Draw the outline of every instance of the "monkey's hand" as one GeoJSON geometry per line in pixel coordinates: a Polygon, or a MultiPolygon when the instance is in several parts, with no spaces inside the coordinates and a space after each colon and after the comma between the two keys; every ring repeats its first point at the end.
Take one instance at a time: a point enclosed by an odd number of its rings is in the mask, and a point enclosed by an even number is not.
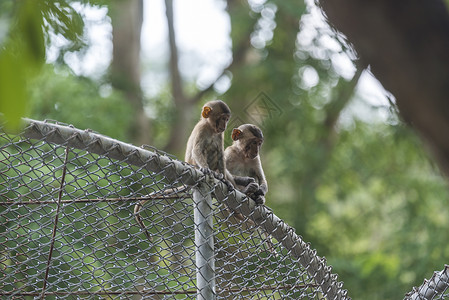
{"type": "Polygon", "coordinates": [[[265,192],[262,188],[262,186],[259,186],[257,190],[254,192],[254,196],[256,197],[261,196],[265,196],[265,192]]]}
{"type": "Polygon", "coordinates": [[[252,199],[255,201],[256,205],[261,205],[265,204],[265,197],[263,195],[259,195],[254,198],[252,199]]]}
{"type": "Polygon", "coordinates": [[[216,179],[221,180],[223,181],[225,177],[224,174],[215,171],[214,173],[213,171],[213,175],[216,179]]]}
{"type": "Polygon", "coordinates": [[[259,185],[257,183],[253,182],[250,183],[244,188],[242,192],[247,195],[250,194],[252,194],[259,190],[259,185]]]}
{"type": "Polygon", "coordinates": [[[229,181],[225,179],[221,180],[225,183],[228,189],[228,192],[231,192],[235,189],[233,184],[229,181]]]}
{"type": "Polygon", "coordinates": [[[211,175],[212,174],[212,170],[208,169],[210,168],[204,167],[200,167],[199,170],[207,176],[207,175],[211,175]]]}

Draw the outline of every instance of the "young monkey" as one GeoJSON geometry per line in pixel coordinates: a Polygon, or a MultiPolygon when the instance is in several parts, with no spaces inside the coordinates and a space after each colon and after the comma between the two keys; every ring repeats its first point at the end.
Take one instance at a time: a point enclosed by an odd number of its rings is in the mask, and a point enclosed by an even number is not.
{"type": "Polygon", "coordinates": [[[254,180],[249,177],[234,176],[230,174],[226,167],[224,156],[224,132],[231,115],[229,107],[221,100],[208,101],[203,107],[200,120],[194,128],[187,142],[185,157],[186,162],[199,167],[207,173],[208,169],[224,176],[224,179],[228,180],[233,186],[240,185],[247,192],[254,190],[254,180]]]}
{"type": "Polygon", "coordinates": [[[225,166],[223,152],[224,152],[223,139],[223,134],[231,115],[231,112],[228,106],[223,102],[219,100],[207,102],[203,107],[201,114],[201,118],[194,128],[187,142],[185,157],[185,161],[190,164],[203,168],[208,168],[213,171],[223,174],[225,174],[225,166]]]}
{"type": "MultiPolygon", "coordinates": [[[[201,114],[201,118],[194,128],[187,142],[185,157],[185,161],[200,168],[203,172],[208,173],[211,171],[216,172],[219,178],[224,178],[229,186],[241,186],[244,193],[256,192],[258,185],[254,183],[254,178],[248,177],[232,176],[226,168],[224,157],[224,132],[231,115],[229,107],[221,100],[208,101],[203,107],[201,114]]],[[[143,200],[135,205],[134,212],[136,220],[143,230],[148,239],[152,240],[140,216],[140,211],[147,200],[143,200]]],[[[173,191],[180,192],[185,191],[188,187],[179,187],[179,190],[173,189],[163,191],[162,194],[173,194],[173,191]]]]}
{"type": "MultiPolygon", "coordinates": [[[[233,141],[232,145],[226,148],[225,153],[225,162],[227,168],[232,175],[247,176],[253,178],[258,186],[255,190],[249,191],[241,186],[236,187],[260,205],[265,203],[265,195],[268,191],[268,187],[260,159],[259,153],[264,140],[262,132],[257,126],[250,124],[245,124],[235,128],[234,128],[231,136],[233,141]]],[[[270,252],[277,255],[275,248],[268,233],[262,232],[265,236],[267,245],[270,252]]]]}
{"type": "Polygon", "coordinates": [[[251,192],[245,191],[241,185],[237,187],[240,191],[244,192],[258,204],[265,204],[265,195],[268,191],[268,187],[260,159],[259,152],[264,140],[262,132],[257,126],[250,124],[245,124],[233,129],[232,136],[233,143],[232,146],[227,147],[225,151],[225,159],[226,167],[232,175],[247,176],[253,178],[258,185],[258,189],[251,192]]]}

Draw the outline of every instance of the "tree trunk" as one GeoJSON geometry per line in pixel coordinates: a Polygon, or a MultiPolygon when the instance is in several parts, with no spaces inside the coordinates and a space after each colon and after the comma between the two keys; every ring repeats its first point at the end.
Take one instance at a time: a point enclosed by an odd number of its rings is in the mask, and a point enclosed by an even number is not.
{"type": "Polygon", "coordinates": [[[184,150],[184,144],[186,143],[188,134],[190,129],[188,125],[192,123],[193,116],[197,116],[199,119],[200,113],[195,114],[193,110],[193,104],[187,98],[184,92],[182,80],[179,69],[178,62],[178,54],[174,27],[174,23],[173,0],[165,0],[166,10],[166,15],[168,28],[170,56],[170,64],[171,86],[173,100],[175,105],[174,114],[174,121],[171,127],[169,139],[167,144],[164,150],[173,153],[179,153],[184,150]]]}
{"type": "Polygon", "coordinates": [[[449,176],[449,141],[447,134],[449,127],[449,11],[442,0],[429,0],[425,1],[413,0],[406,1],[374,0],[361,1],[355,0],[321,0],[321,4],[329,20],[333,24],[347,36],[364,62],[371,65],[372,72],[396,98],[400,113],[406,122],[418,130],[421,135],[427,140],[440,163],[442,170],[449,176]]]}
{"type": "Polygon", "coordinates": [[[173,153],[178,153],[184,150],[184,146],[186,142],[192,126],[188,126],[200,118],[200,112],[197,108],[196,105],[204,96],[212,91],[216,80],[220,79],[226,72],[231,71],[237,66],[242,65],[244,56],[247,50],[250,46],[249,39],[252,29],[247,32],[247,37],[235,45],[233,53],[233,60],[231,64],[225,68],[219,76],[209,86],[202,90],[197,91],[194,95],[190,96],[186,95],[184,91],[183,82],[179,71],[178,60],[178,52],[176,44],[176,39],[174,27],[173,0],[165,0],[169,39],[170,59],[171,89],[175,106],[174,117],[174,122],[171,128],[170,136],[167,145],[163,150],[173,153]]]}
{"type": "Polygon", "coordinates": [[[122,0],[111,2],[111,15],[113,30],[113,58],[110,71],[111,76],[111,80],[113,87],[123,92],[126,98],[130,103],[133,109],[135,118],[130,130],[129,135],[133,143],[140,144],[150,144],[150,134],[149,121],[144,112],[142,91],[140,84],[141,79],[140,66],[140,51],[141,47],[140,42],[141,30],[143,19],[143,0],[122,0]]]}

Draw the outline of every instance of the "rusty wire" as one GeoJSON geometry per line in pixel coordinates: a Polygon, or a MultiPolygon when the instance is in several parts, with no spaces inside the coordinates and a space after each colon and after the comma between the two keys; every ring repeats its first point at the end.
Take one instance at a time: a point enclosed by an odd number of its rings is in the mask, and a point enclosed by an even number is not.
{"type": "Polygon", "coordinates": [[[153,148],[131,146],[88,131],[80,131],[71,126],[28,120],[29,124],[23,134],[17,135],[0,132],[0,296],[13,299],[30,297],[68,299],[76,298],[157,299],[196,299],[199,293],[196,278],[193,202],[191,191],[168,197],[156,193],[175,186],[205,184],[214,199],[212,207],[215,269],[215,295],[217,299],[348,299],[347,293],[329,266],[292,229],[265,207],[255,207],[253,203],[238,192],[227,190],[226,185],[212,178],[206,178],[201,172],[182,162],[153,148]],[[143,208],[142,215],[146,228],[154,238],[149,242],[134,219],[133,206],[142,199],[148,199],[143,208]],[[241,212],[253,221],[242,222],[232,215],[228,207],[241,212]],[[264,232],[270,232],[276,251],[269,250],[264,232]]]}

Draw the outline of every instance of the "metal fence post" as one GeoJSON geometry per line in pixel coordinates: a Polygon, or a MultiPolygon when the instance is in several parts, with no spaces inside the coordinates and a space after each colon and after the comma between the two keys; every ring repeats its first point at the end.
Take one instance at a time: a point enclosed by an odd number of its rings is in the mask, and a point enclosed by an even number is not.
{"type": "Polygon", "coordinates": [[[213,224],[213,215],[211,191],[203,185],[193,189],[194,211],[195,235],[196,272],[197,288],[197,300],[207,300],[216,299],[215,288],[215,274],[214,247],[213,224]]]}

